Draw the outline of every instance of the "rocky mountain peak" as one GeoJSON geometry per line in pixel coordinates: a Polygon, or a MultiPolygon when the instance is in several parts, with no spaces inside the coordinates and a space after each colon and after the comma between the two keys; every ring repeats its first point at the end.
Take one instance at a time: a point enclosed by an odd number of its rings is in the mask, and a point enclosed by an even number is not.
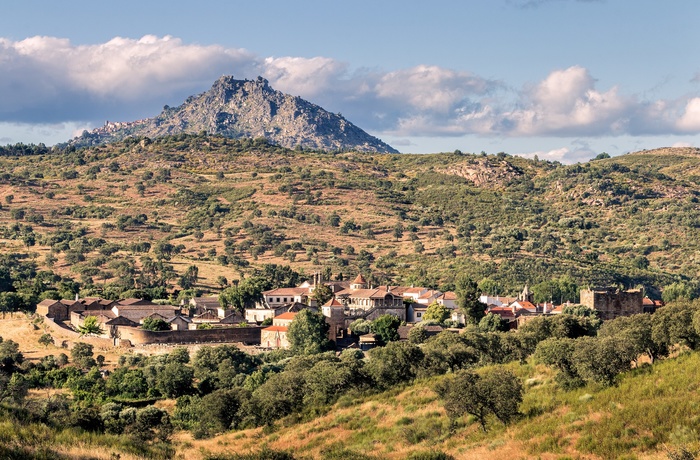
{"type": "Polygon", "coordinates": [[[134,136],[156,137],[182,133],[197,133],[204,131],[233,138],[253,138],[264,137],[273,143],[286,147],[329,151],[346,150],[369,152],[398,153],[394,148],[367,133],[347,120],[299,97],[285,94],[270,87],[268,81],[262,77],[252,80],[238,80],[231,76],[222,76],[214,82],[209,91],[186,99],[182,105],[173,108],[166,106],[161,114],[153,118],[132,122],[108,123],[71,141],[79,145],[106,143],[134,136]]]}

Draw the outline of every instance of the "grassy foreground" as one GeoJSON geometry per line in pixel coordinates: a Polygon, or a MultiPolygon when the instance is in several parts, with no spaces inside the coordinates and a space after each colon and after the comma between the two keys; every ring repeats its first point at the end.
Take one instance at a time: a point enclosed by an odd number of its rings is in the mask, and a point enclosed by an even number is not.
{"type": "Polygon", "coordinates": [[[524,381],[527,386],[520,420],[506,427],[492,419],[485,434],[470,417],[464,417],[452,434],[442,405],[431,388],[436,380],[419,381],[413,385],[366,398],[343,397],[328,413],[306,421],[285,419],[275,431],[258,429],[227,434],[208,440],[179,439],[177,450],[187,458],[214,456],[224,458],[230,455],[257,452],[264,448],[289,451],[296,458],[372,458],[403,459],[419,454],[442,452],[459,459],[541,458],[546,459],[644,459],[695,458],[675,456],[683,452],[696,453],[700,450],[700,391],[700,354],[690,353],[652,365],[646,365],[623,376],[617,387],[607,388],[592,385],[569,392],[560,391],[552,381],[553,373],[546,367],[514,364],[509,365],[524,381]]]}

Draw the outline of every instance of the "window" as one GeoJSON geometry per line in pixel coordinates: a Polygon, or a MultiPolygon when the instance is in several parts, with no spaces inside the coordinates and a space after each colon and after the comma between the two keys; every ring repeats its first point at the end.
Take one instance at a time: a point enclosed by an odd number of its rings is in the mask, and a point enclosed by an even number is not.
{"type": "Polygon", "coordinates": [[[280,298],[276,298],[276,303],[279,303],[280,302],[280,298]]]}
{"type": "Polygon", "coordinates": [[[283,298],[283,302],[286,303],[287,302],[287,298],[285,298],[287,297],[283,298]]]}
{"type": "Polygon", "coordinates": [[[420,312],[418,312],[417,315],[418,318],[422,317],[422,313],[420,312]]]}

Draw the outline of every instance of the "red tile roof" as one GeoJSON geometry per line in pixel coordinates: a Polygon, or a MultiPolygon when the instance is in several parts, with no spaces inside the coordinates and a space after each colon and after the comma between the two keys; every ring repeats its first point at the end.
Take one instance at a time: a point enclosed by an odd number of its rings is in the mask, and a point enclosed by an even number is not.
{"type": "Polygon", "coordinates": [[[285,312],[275,317],[274,319],[291,320],[293,320],[297,314],[298,313],[292,312],[285,312]]]}
{"type": "Polygon", "coordinates": [[[286,332],[288,331],[288,327],[286,326],[269,326],[269,327],[262,329],[262,331],[273,332],[286,332]]]}
{"type": "Polygon", "coordinates": [[[365,284],[367,283],[365,279],[362,275],[361,273],[359,274],[358,274],[356,278],[352,284],[365,284]]]}

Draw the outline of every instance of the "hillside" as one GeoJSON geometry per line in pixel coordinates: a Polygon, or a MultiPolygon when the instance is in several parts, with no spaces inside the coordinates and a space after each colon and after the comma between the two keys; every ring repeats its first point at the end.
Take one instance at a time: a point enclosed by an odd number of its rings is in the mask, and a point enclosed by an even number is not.
{"type": "MultiPolygon", "coordinates": [[[[410,455],[441,452],[458,459],[536,458],[547,459],[577,458],[594,459],[627,458],[643,459],[692,458],[672,456],[668,453],[697,452],[699,448],[697,408],[700,403],[700,353],[685,351],[678,356],[643,365],[621,375],[613,388],[592,384],[573,390],[563,391],[554,380],[555,371],[530,359],[526,364],[510,363],[503,366],[516,374],[526,387],[519,415],[508,427],[489,417],[485,433],[471,416],[460,417],[451,433],[445,410],[434,389],[443,376],[420,379],[411,384],[401,384],[388,391],[349,392],[344,394],[335,404],[282,418],[271,427],[232,431],[212,438],[196,439],[190,431],[176,431],[172,444],[141,444],[128,437],[26,421],[21,412],[46,402],[49,393],[60,401],[58,394],[70,395],[69,388],[31,390],[23,409],[14,408],[7,399],[0,404],[0,455],[4,458],[93,459],[185,458],[190,459],[293,458],[288,457],[232,457],[266,449],[273,452],[287,451],[296,459],[357,459],[364,460],[418,458],[410,455]]],[[[37,342],[39,333],[28,319],[0,320],[4,336],[18,341],[26,359],[37,365],[46,354],[56,354],[65,350],[53,346],[45,347],[37,342]]],[[[173,413],[177,403],[171,399],[163,399],[156,405],[173,413]]],[[[490,367],[483,367],[477,372],[488,372],[490,367]]]]}
{"type": "MultiPolygon", "coordinates": [[[[136,139],[53,154],[0,157],[0,230],[2,253],[17,253],[40,266],[80,282],[85,294],[119,293],[142,287],[152,260],[165,260],[180,275],[192,264],[199,268],[198,288],[217,291],[221,275],[230,282],[268,264],[289,265],[298,272],[325,271],[348,278],[362,271],[376,284],[416,284],[450,289],[457,273],[467,273],[488,292],[515,293],[528,282],[541,300],[566,300],[559,287],[572,282],[577,286],[615,284],[627,287],[642,285],[654,297],[670,284],[698,293],[700,212],[699,199],[700,159],[696,151],[675,150],[673,155],[644,152],[569,166],[500,154],[495,156],[448,153],[425,155],[389,155],[354,153],[321,154],[293,151],[258,140],[234,140],[212,135],[181,135],[154,139],[136,139]]],[[[169,291],[178,287],[176,275],[168,281],[169,291]]]]}
{"type": "Polygon", "coordinates": [[[188,458],[195,458],[203,452],[213,455],[258,452],[263,448],[293,453],[294,458],[350,458],[363,460],[408,458],[419,453],[442,452],[461,460],[519,458],[559,459],[568,458],[604,459],[628,458],[643,459],[694,458],[690,457],[672,457],[669,453],[694,452],[700,447],[695,408],[700,402],[697,386],[700,357],[694,353],[628,372],[616,387],[604,388],[593,385],[571,391],[562,391],[552,381],[551,370],[543,366],[509,364],[527,386],[519,420],[506,427],[493,419],[484,433],[472,417],[465,416],[452,434],[441,402],[432,389],[439,377],[369,397],[343,398],[328,412],[310,420],[285,419],[277,430],[269,434],[259,429],[228,433],[209,440],[194,440],[187,436],[180,436],[181,448],[188,458]],[[689,389],[680,394],[678,388],[689,389]]]}
{"type": "Polygon", "coordinates": [[[108,122],[103,126],[72,140],[71,144],[78,146],[93,145],[112,142],[135,136],[152,138],[180,134],[196,134],[203,131],[231,138],[264,138],[277,145],[290,148],[330,151],[349,150],[366,152],[399,153],[394,148],[367,133],[338,114],[331,113],[318,106],[300,98],[277,91],[269,86],[267,80],[260,77],[256,80],[237,80],[229,76],[218,78],[209,91],[189,98],[179,107],[165,107],[157,117],[131,122],[108,122]]]}

